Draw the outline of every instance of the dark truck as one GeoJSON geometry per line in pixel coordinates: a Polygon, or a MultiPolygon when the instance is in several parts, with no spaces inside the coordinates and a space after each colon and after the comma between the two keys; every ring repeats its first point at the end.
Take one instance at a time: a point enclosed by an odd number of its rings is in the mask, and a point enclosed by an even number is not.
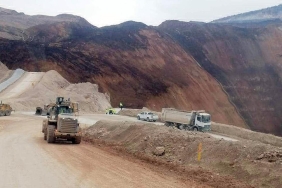
{"type": "Polygon", "coordinates": [[[44,140],[47,140],[48,143],[53,143],[57,140],[62,139],[69,141],[72,141],[73,144],[80,144],[82,135],[76,115],[78,111],[78,103],[74,103],[69,100],[64,100],[64,98],[62,97],[57,97],[56,101],[56,105],[53,106],[50,111],[50,115],[47,116],[47,119],[43,120],[42,131],[44,134],[44,140]]]}
{"type": "Polygon", "coordinates": [[[43,109],[42,107],[36,107],[36,110],[35,115],[40,115],[45,116],[50,115],[50,110],[51,112],[52,107],[56,105],[55,103],[52,103],[44,105],[43,109]]]}

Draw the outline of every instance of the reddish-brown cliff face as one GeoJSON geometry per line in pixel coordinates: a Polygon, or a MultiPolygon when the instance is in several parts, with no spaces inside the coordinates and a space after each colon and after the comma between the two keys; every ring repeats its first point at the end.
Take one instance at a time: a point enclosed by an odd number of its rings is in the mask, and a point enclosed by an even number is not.
{"type": "Polygon", "coordinates": [[[172,22],[164,22],[159,28],[170,34],[175,40],[179,42],[186,52],[191,53],[198,63],[221,83],[229,95],[231,100],[237,107],[240,113],[244,118],[253,130],[274,133],[282,136],[282,109],[280,104],[282,103],[282,84],[281,79],[282,74],[281,69],[282,61],[281,57],[282,45],[282,37],[281,24],[277,24],[259,28],[242,28],[223,25],[195,23],[172,22]]]}
{"type": "MultiPolygon", "coordinates": [[[[69,15],[62,15],[55,17],[32,17],[6,9],[0,11],[0,39],[0,60],[10,68],[22,68],[29,71],[47,71],[53,69],[58,71],[71,82],[81,82],[88,81],[99,84],[101,90],[110,94],[113,106],[117,106],[121,100],[127,107],[140,107],[147,106],[158,111],[163,107],[175,107],[181,109],[204,109],[211,113],[214,121],[244,126],[243,118],[250,128],[254,130],[282,135],[282,108],[280,108],[282,87],[282,28],[281,20],[277,19],[265,21],[262,17],[262,21],[226,24],[210,24],[191,22],[167,21],[157,27],[149,27],[141,23],[133,22],[128,22],[118,25],[100,28],[94,27],[82,18],[69,15]]],[[[281,9],[279,5],[275,10],[281,9]]]]}
{"type": "Polygon", "coordinates": [[[29,71],[46,71],[54,69],[61,73],[64,77],[73,82],[81,82],[88,81],[99,84],[102,91],[110,94],[112,105],[117,106],[120,101],[124,103],[125,107],[141,107],[146,106],[155,110],[160,110],[164,107],[174,107],[179,109],[194,110],[204,109],[212,114],[214,121],[245,127],[245,123],[236,111],[229,101],[227,96],[223,91],[217,81],[208,73],[197,64],[193,57],[184,51],[183,48],[174,41],[163,32],[140,23],[128,22],[120,25],[91,30],[87,34],[77,37],[79,29],[74,25],[64,24],[58,23],[49,28],[50,32],[43,32],[37,27],[28,29],[30,33],[37,37],[37,40],[18,41],[0,40],[0,60],[11,68],[22,68],[29,71]],[[41,40],[46,34],[45,41],[41,40]]]}

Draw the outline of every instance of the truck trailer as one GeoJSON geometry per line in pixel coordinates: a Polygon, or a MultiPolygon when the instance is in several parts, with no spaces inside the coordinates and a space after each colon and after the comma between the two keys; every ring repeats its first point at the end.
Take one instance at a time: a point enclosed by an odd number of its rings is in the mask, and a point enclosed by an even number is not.
{"type": "Polygon", "coordinates": [[[200,111],[185,111],[179,110],[172,108],[164,108],[162,109],[161,120],[166,123],[164,124],[167,126],[171,126],[176,127],[180,129],[206,132],[211,130],[211,115],[202,110],[200,111]]]}

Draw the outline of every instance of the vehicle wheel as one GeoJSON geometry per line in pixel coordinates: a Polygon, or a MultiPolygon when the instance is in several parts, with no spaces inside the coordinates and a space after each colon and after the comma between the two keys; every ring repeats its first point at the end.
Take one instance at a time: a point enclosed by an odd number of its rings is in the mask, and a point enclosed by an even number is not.
{"type": "Polygon", "coordinates": [[[11,112],[12,111],[5,111],[5,116],[10,116],[11,112]]]}
{"type": "Polygon", "coordinates": [[[171,127],[173,126],[173,123],[169,122],[166,122],[166,126],[171,127]]]}
{"type": "Polygon", "coordinates": [[[179,127],[180,130],[183,130],[184,129],[184,125],[182,123],[179,127]]]}
{"type": "Polygon", "coordinates": [[[81,142],[81,137],[77,137],[73,139],[72,142],[74,144],[80,144],[81,142]]]}
{"type": "Polygon", "coordinates": [[[179,129],[180,129],[180,125],[182,124],[175,123],[175,127],[179,129]]]}
{"type": "Polygon", "coordinates": [[[137,116],[137,119],[140,120],[140,116],[137,116]]]}
{"type": "Polygon", "coordinates": [[[193,131],[198,131],[198,128],[197,127],[193,127],[193,131]]]}
{"type": "MultiPolygon", "coordinates": [[[[42,128],[42,132],[43,134],[45,130],[43,129],[45,129],[45,125],[48,124],[47,121],[48,120],[43,120],[42,128]]],[[[47,130],[46,129],[46,131],[47,131],[47,130]]],[[[47,132],[46,133],[47,135],[47,132]]]]}
{"type": "Polygon", "coordinates": [[[152,120],[155,122],[156,122],[156,120],[152,120]]]}
{"type": "Polygon", "coordinates": [[[0,111],[0,116],[4,116],[6,114],[2,111],[0,111]]]}
{"type": "Polygon", "coordinates": [[[50,143],[54,143],[55,141],[54,130],[55,132],[55,126],[53,125],[48,125],[47,128],[47,142],[50,143]]]}
{"type": "Polygon", "coordinates": [[[147,116],[147,122],[150,122],[149,118],[147,116]]]}
{"type": "Polygon", "coordinates": [[[44,140],[47,140],[47,131],[45,129],[44,134],[44,140]]]}

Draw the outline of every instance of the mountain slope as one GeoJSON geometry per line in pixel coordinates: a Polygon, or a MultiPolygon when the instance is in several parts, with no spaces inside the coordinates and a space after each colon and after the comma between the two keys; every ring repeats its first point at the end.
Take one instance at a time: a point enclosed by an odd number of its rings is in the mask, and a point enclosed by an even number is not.
{"type": "MultiPolygon", "coordinates": [[[[159,111],[163,107],[175,107],[181,109],[191,110],[204,109],[211,113],[214,121],[217,121],[244,127],[244,122],[237,113],[218,83],[197,64],[191,55],[187,54],[179,45],[168,37],[164,33],[140,23],[132,22],[127,22],[119,25],[92,30],[86,34],[79,37],[70,34],[62,39],[50,37],[50,32],[41,32],[45,27],[35,27],[29,28],[29,32],[41,33],[40,37],[35,40],[15,41],[0,39],[0,57],[1,61],[11,68],[19,67],[29,71],[41,71],[56,70],[71,82],[88,82],[97,83],[101,91],[110,94],[112,105],[116,106],[122,101],[126,107],[141,107],[145,106],[159,111]],[[40,39],[47,39],[44,41],[40,39]]],[[[67,24],[61,25],[60,29],[52,29],[54,33],[62,31],[67,31],[74,34],[72,25],[67,24]]]]}
{"type": "Polygon", "coordinates": [[[131,21],[117,25],[100,28],[95,27],[86,22],[80,21],[76,22],[62,21],[37,25],[25,29],[24,38],[17,40],[0,39],[0,60],[10,68],[21,68],[31,71],[41,71],[56,70],[71,82],[89,82],[99,84],[101,91],[106,92],[110,95],[113,106],[117,106],[122,101],[126,107],[141,107],[146,106],[155,110],[159,110],[163,107],[173,107],[181,109],[204,109],[211,113],[215,121],[241,126],[245,126],[244,119],[252,130],[282,135],[281,101],[282,83],[281,53],[282,23],[280,19],[280,6],[250,13],[248,18],[261,18],[254,21],[244,21],[243,25],[231,23],[207,23],[169,21],[165,22],[158,27],[150,27],[145,24],[131,21]]]}
{"type": "Polygon", "coordinates": [[[222,84],[224,89],[229,95],[231,100],[236,106],[241,114],[253,130],[275,133],[282,136],[282,130],[281,125],[282,119],[281,115],[282,111],[281,105],[282,101],[282,84],[281,53],[282,49],[281,42],[282,35],[281,26],[275,26],[264,28],[241,28],[225,25],[197,23],[189,23],[173,21],[168,21],[160,25],[159,29],[164,30],[188,52],[197,60],[200,65],[222,84]]]}
{"type": "Polygon", "coordinates": [[[243,23],[248,22],[246,23],[257,22],[275,21],[280,20],[281,22],[282,16],[282,4],[277,6],[266,8],[261,10],[253,11],[236,15],[232,16],[230,16],[216,20],[215,20],[211,23],[243,23]]]}
{"type": "Polygon", "coordinates": [[[89,26],[94,27],[83,18],[76,16],[68,14],[63,14],[56,16],[52,16],[36,15],[34,16],[26,15],[23,13],[18,13],[17,11],[6,9],[0,7],[0,38],[6,38],[12,40],[20,40],[24,38],[28,34],[25,30],[31,27],[32,27],[45,24],[46,25],[62,22],[78,23],[89,26]]]}

